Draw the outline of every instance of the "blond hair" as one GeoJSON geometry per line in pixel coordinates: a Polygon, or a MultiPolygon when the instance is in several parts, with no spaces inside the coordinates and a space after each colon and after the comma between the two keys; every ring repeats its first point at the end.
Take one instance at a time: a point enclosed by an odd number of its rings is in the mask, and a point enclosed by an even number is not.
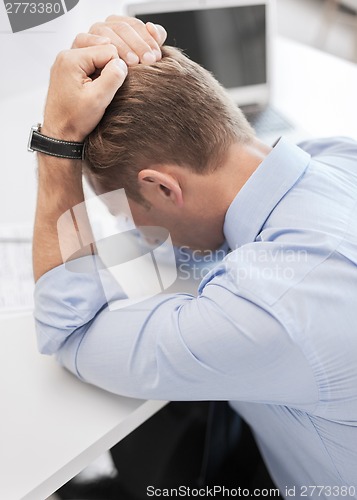
{"type": "Polygon", "coordinates": [[[174,164],[191,169],[197,173],[205,174],[219,168],[230,145],[235,142],[246,143],[254,137],[254,132],[241,111],[231,100],[227,93],[211,73],[192,61],[176,48],[166,46],[162,48],[163,58],[152,65],[138,65],[129,69],[128,77],[113,99],[100,123],[86,140],[86,166],[90,176],[95,176],[103,191],[125,188],[127,196],[139,202],[144,202],[138,187],[137,175],[140,170],[162,164],[174,164]]]}

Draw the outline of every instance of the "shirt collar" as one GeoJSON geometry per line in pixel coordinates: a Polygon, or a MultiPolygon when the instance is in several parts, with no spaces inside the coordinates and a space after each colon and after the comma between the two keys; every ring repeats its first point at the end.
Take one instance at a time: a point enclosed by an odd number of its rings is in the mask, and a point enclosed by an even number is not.
{"type": "Polygon", "coordinates": [[[225,216],[224,229],[224,234],[229,245],[232,250],[255,240],[273,209],[304,173],[310,161],[310,155],[288,140],[281,138],[272,150],[251,176],[238,193],[231,204],[225,216]]]}

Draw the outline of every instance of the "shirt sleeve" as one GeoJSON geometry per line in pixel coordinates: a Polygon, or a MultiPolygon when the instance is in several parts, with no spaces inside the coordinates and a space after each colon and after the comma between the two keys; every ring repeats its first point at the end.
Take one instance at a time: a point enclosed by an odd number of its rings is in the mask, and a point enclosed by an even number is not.
{"type": "MultiPolygon", "coordinates": [[[[94,273],[74,273],[61,266],[44,275],[36,285],[35,298],[36,308],[35,315],[39,347],[42,353],[56,354],[59,361],[84,381],[118,394],[140,398],[180,400],[234,400],[295,405],[304,408],[315,404],[317,396],[315,383],[311,369],[299,348],[291,339],[286,329],[269,310],[239,295],[232,287],[223,264],[213,270],[202,286],[198,297],[182,294],[159,295],[138,304],[114,310],[109,309],[98,275],[94,273]]],[[[124,299],[125,295],[117,291],[115,299],[124,299]]]]}

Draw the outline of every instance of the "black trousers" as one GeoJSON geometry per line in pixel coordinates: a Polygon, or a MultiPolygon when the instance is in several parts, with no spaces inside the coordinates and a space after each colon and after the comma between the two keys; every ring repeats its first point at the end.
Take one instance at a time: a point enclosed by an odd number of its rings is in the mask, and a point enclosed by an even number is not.
{"type": "Polygon", "coordinates": [[[195,488],[218,485],[234,488],[270,488],[274,487],[263,463],[249,428],[229,406],[226,402],[171,402],[110,450],[118,475],[113,479],[107,479],[90,484],[79,485],[71,481],[57,492],[61,499],[81,498],[103,500],[142,500],[148,498],[147,492],[149,487],[157,489],[186,487],[195,488]]]}
{"type": "Polygon", "coordinates": [[[219,485],[234,488],[240,487],[249,489],[274,487],[268,474],[249,428],[230,407],[227,402],[172,402],[112,449],[111,453],[118,472],[118,478],[121,483],[125,500],[139,500],[147,498],[146,492],[149,485],[158,488],[178,488],[182,486],[196,488],[206,486],[219,485]]]}

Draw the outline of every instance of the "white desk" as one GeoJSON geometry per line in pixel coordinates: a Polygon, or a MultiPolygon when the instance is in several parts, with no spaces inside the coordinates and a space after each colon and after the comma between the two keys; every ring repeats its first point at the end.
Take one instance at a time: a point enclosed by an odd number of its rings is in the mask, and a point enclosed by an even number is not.
{"type": "Polygon", "coordinates": [[[275,84],[273,88],[272,97],[274,104],[296,123],[300,124],[312,137],[319,137],[335,135],[339,136],[343,135],[357,138],[357,64],[352,63],[315,49],[284,38],[278,37],[275,44],[275,56],[273,71],[275,84]]]}
{"type": "Polygon", "coordinates": [[[5,500],[43,500],[117,442],[122,439],[157,411],[164,406],[164,402],[144,401],[116,396],[81,382],[69,373],[58,366],[54,359],[37,354],[33,320],[30,315],[21,318],[0,320],[0,392],[1,396],[0,439],[0,499],[5,500]]]}

